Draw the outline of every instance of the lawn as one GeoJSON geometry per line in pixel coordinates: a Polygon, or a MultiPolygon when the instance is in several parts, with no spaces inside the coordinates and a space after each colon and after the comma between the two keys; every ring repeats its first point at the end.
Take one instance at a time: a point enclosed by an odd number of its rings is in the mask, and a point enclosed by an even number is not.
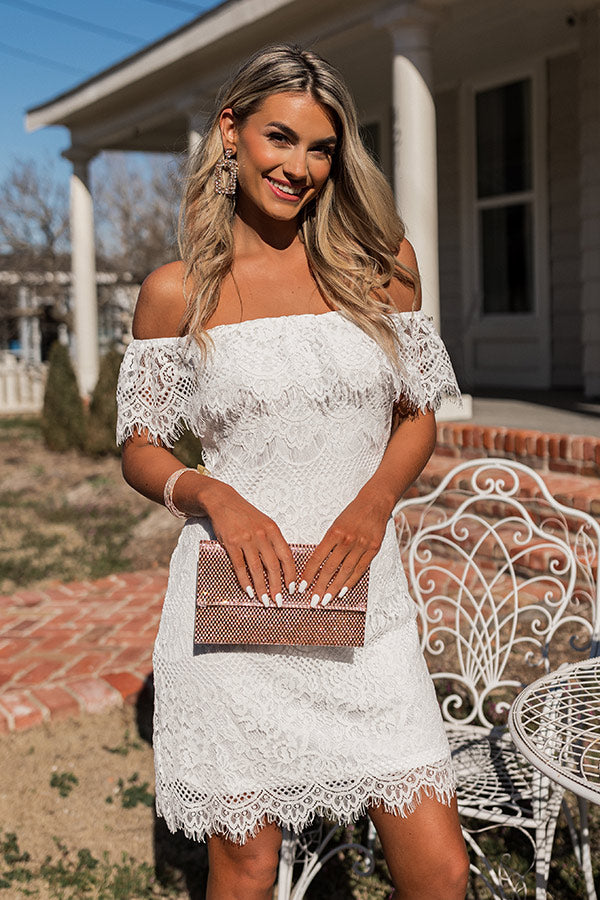
{"type": "Polygon", "coordinates": [[[43,446],[37,419],[0,418],[0,593],[9,593],[21,587],[57,580],[66,581],[102,577],[115,572],[167,565],[181,525],[165,511],[136,493],[123,481],[117,457],[91,458],[75,452],[53,453],[43,446]]]}
{"type": "MultiPolygon", "coordinates": [[[[150,738],[151,709],[148,697],[141,696],[137,707],[45,725],[24,733],[0,736],[0,900],[26,897],[62,900],[148,900],[152,898],[203,899],[206,873],[205,847],[170,834],[153,812],[153,777],[150,738]]],[[[122,480],[117,458],[91,459],[76,453],[54,454],[44,449],[36,419],[5,419],[0,421],[0,593],[9,593],[19,587],[58,580],[93,578],[116,572],[167,565],[180,526],[166,512],[133,492],[122,480]]],[[[306,895],[312,900],[379,900],[390,893],[384,863],[378,851],[376,873],[367,880],[352,874],[350,860],[334,857],[306,895]]],[[[555,843],[548,900],[572,900],[586,895],[573,857],[565,821],[561,819],[555,843]]],[[[491,832],[482,840],[491,852],[509,854],[515,867],[525,872],[530,861],[525,841],[491,832]]],[[[592,838],[598,878],[600,874],[600,815],[596,807],[592,812],[592,838]]],[[[469,900],[485,900],[489,893],[474,881],[469,890],[469,900]]],[[[534,880],[528,875],[528,897],[534,897],[534,880]]],[[[360,837],[362,826],[357,826],[354,835],[360,837]]]]}

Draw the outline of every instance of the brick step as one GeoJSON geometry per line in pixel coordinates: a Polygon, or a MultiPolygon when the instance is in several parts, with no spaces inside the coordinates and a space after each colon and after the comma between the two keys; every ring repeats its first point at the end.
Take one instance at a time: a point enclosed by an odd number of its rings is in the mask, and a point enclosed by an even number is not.
{"type": "Polygon", "coordinates": [[[49,585],[19,591],[10,596],[0,596],[0,732],[25,729],[44,721],[78,714],[82,711],[95,712],[135,700],[152,669],[151,656],[167,581],[167,572],[158,569],[113,575],[98,580],[49,585]]]}
{"type": "Polygon", "coordinates": [[[517,460],[541,471],[567,473],[600,479],[600,438],[596,437],[527,430],[495,426],[483,426],[472,423],[459,423],[445,422],[438,424],[438,438],[436,454],[452,458],[456,461],[484,456],[497,456],[517,460]]]}
{"type": "MultiPolygon", "coordinates": [[[[461,541],[457,543],[461,552],[436,539],[427,544],[434,556],[431,562],[450,573],[450,580],[441,572],[438,578],[449,588],[466,577],[469,584],[476,586],[479,578],[477,569],[485,573],[486,579],[493,575],[506,559],[506,552],[513,560],[518,579],[540,579],[549,572],[552,560],[562,560],[562,552],[541,545],[537,538],[526,544],[514,539],[515,525],[498,524],[507,515],[507,508],[503,501],[479,499],[473,512],[484,517],[486,522],[470,521],[461,541]],[[473,563],[467,562],[461,557],[473,553],[473,563]],[[489,525],[495,529],[490,532],[489,525]]],[[[600,520],[600,479],[574,475],[567,476],[557,473],[538,473],[554,497],[568,507],[582,510],[600,520]]],[[[415,497],[431,492],[455,466],[457,461],[435,453],[417,482],[407,495],[415,497]]],[[[444,509],[448,515],[466,499],[461,489],[468,489],[468,471],[464,480],[455,484],[459,490],[447,490],[436,501],[436,509],[444,509]]],[[[545,508],[535,503],[540,487],[532,478],[522,477],[520,495],[524,498],[533,498],[538,511],[545,508]]],[[[408,508],[405,514],[406,523],[412,532],[421,526],[424,508],[418,505],[408,508]]],[[[563,519],[573,539],[582,523],[580,518],[566,514],[563,519]]],[[[583,589],[588,587],[585,570],[581,569],[577,574],[577,587],[583,589]]],[[[597,578],[598,562],[597,556],[590,561],[590,572],[597,578]]],[[[503,577],[497,584],[498,592],[510,585],[503,577]]],[[[548,506],[548,515],[555,517],[552,508],[548,506]]]]}
{"type": "MultiPolygon", "coordinates": [[[[585,512],[600,520],[600,478],[578,474],[566,474],[554,471],[537,471],[554,498],[562,504],[585,512]]],[[[413,496],[426,493],[434,489],[448,472],[462,460],[453,457],[449,457],[437,449],[416,483],[407,496],[413,496]]],[[[538,492],[533,479],[529,484],[523,479],[523,495],[535,496],[538,492]]],[[[482,454],[478,454],[476,458],[480,458],[482,454]]]]}

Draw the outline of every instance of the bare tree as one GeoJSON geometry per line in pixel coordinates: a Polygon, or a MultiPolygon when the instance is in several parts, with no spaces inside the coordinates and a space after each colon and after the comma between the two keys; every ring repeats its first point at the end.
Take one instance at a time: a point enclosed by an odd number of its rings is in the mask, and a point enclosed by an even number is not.
{"type": "Polygon", "coordinates": [[[61,256],[69,251],[69,225],[67,184],[56,174],[56,167],[48,161],[40,163],[32,159],[15,161],[4,181],[0,182],[0,244],[3,253],[8,254],[19,260],[21,266],[35,266],[36,262],[53,271],[62,261],[61,256]]]}
{"type": "Polygon", "coordinates": [[[95,165],[93,171],[94,198],[97,214],[99,252],[117,272],[130,272],[136,281],[143,279],[152,269],[177,257],[176,233],[179,186],[179,175],[176,161],[171,157],[132,158],[122,154],[105,154],[95,165]]]}
{"type": "MultiPolygon", "coordinates": [[[[0,346],[5,346],[19,336],[19,323],[28,316],[41,322],[44,355],[61,325],[72,326],[70,307],[70,253],[68,183],[56,164],[29,159],[15,162],[0,186],[0,346]]],[[[178,179],[177,162],[171,158],[145,157],[111,153],[102,155],[92,168],[92,182],[96,211],[98,269],[110,277],[98,287],[98,306],[105,332],[118,332],[129,315],[127,290],[115,290],[116,285],[126,286],[140,282],[154,268],[177,257],[176,238],[178,179]]]]}

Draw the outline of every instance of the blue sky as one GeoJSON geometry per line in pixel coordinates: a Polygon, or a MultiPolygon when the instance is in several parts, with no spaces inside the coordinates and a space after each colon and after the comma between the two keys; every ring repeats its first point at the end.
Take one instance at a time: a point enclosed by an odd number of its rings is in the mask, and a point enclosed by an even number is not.
{"type": "MultiPolygon", "coordinates": [[[[0,0],[0,66],[2,89],[0,96],[0,180],[4,179],[15,158],[60,159],[60,151],[69,145],[68,132],[63,128],[46,128],[28,135],[24,127],[24,113],[27,108],[38,105],[191,20],[197,15],[217,5],[221,0],[102,0],[84,5],[80,0],[0,0]],[[68,23],[34,13],[30,6],[42,7],[56,16],[70,16],[87,21],[101,30],[110,29],[124,36],[94,33],[68,23]],[[44,57],[47,63],[30,57],[44,57]]],[[[59,171],[69,172],[69,164],[63,161],[59,165],[59,171]]]]}

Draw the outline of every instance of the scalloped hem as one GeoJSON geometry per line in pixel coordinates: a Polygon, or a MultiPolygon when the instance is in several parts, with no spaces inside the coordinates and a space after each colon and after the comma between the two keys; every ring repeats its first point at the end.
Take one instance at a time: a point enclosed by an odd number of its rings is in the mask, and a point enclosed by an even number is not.
{"type": "Polygon", "coordinates": [[[267,822],[299,832],[319,816],[346,824],[354,822],[366,813],[369,807],[382,804],[386,812],[405,818],[413,812],[421,801],[422,794],[448,806],[455,794],[456,781],[453,767],[449,757],[440,761],[385,778],[367,776],[354,783],[341,781],[337,783],[284,789],[279,793],[267,790],[247,794],[237,798],[203,797],[198,794],[192,795],[189,789],[177,782],[171,790],[162,790],[157,782],[156,812],[158,816],[163,817],[170,832],[183,831],[187,838],[200,841],[214,834],[219,834],[238,844],[243,844],[250,838],[254,837],[267,822]]]}

